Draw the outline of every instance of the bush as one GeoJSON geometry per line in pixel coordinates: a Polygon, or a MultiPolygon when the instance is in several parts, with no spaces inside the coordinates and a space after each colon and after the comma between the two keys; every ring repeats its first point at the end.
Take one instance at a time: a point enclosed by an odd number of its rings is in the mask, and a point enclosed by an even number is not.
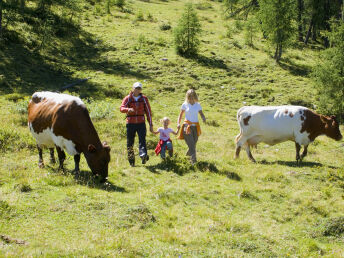
{"type": "Polygon", "coordinates": [[[123,9],[125,5],[125,0],[115,0],[114,4],[119,8],[123,10],[123,9]]]}
{"type": "Polygon", "coordinates": [[[153,22],[154,22],[154,18],[152,14],[150,13],[148,13],[147,18],[148,21],[153,22]]]}
{"type": "Polygon", "coordinates": [[[144,21],[144,16],[142,10],[139,10],[139,11],[136,15],[135,21],[144,21]]]}
{"type": "Polygon", "coordinates": [[[169,24],[164,24],[166,23],[160,25],[160,30],[164,31],[169,30],[171,29],[171,25],[169,24]]]}
{"type": "Polygon", "coordinates": [[[178,25],[174,32],[174,40],[177,52],[182,55],[197,55],[198,49],[200,42],[198,37],[201,31],[201,26],[196,13],[193,8],[192,4],[188,3],[185,7],[185,11],[179,20],[178,25]]]}

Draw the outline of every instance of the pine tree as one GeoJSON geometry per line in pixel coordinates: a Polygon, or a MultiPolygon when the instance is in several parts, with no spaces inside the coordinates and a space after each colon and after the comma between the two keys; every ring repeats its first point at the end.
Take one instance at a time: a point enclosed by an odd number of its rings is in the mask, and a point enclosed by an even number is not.
{"type": "Polygon", "coordinates": [[[174,39],[177,52],[182,55],[193,55],[197,54],[198,49],[200,42],[198,37],[201,31],[201,26],[196,13],[191,3],[185,5],[185,11],[182,15],[174,32],[174,39]]]}
{"type": "Polygon", "coordinates": [[[312,74],[319,94],[319,106],[322,111],[328,114],[335,114],[341,118],[341,121],[344,121],[344,21],[331,21],[331,32],[328,33],[328,37],[330,42],[330,47],[322,52],[321,57],[312,74]]]}
{"type": "Polygon", "coordinates": [[[256,20],[254,17],[252,17],[246,22],[245,27],[245,44],[252,47],[253,45],[253,39],[257,31],[256,20]]]}
{"type": "Polygon", "coordinates": [[[259,15],[262,25],[262,29],[265,34],[272,45],[275,46],[275,53],[274,57],[278,63],[282,55],[283,48],[287,46],[294,32],[293,21],[295,9],[294,5],[296,1],[292,0],[259,0],[259,4],[260,8],[259,15]]]}

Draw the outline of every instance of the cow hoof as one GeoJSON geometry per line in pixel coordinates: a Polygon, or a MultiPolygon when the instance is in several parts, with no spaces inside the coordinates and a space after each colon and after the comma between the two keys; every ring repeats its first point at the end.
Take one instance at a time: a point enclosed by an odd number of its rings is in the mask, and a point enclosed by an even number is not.
{"type": "Polygon", "coordinates": [[[56,162],[56,160],[54,159],[50,159],[50,164],[55,164],[56,162]]]}
{"type": "Polygon", "coordinates": [[[256,160],[255,159],[251,159],[250,158],[251,162],[256,163],[256,160]]]}
{"type": "Polygon", "coordinates": [[[38,164],[39,169],[40,168],[44,168],[44,164],[45,163],[41,162],[39,163],[38,164]]]}

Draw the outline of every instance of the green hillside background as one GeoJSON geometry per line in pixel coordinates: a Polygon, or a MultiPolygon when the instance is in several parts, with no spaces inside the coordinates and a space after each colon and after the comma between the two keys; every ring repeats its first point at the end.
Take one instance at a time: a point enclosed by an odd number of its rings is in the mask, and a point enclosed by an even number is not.
{"type": "Polygon", "coordinates": [[[287,142],[273,146],[261,144],[252,152],[258,163],[251,163],[243,150],[239,159],[234,160],[234,138],[239,132],[235,111],[245,105],[279,105],[290,104],[303,105],[316,110],[318,98],[310,74],[323,47],[314,41],[309,44],[295,43],[285,51],[279,64],[272,59],[274,50],[263,37],[262,33],[256,33],[252,46],[246,46],[244,34],[245,19],[224,19],[222,2],[198,0],[193,2],[202,26],[201,42],[198,56],[188,58],[177,55],[173,43],[173,31],[184,9],[186,1],[143,1],[129,0],[123,10],[112,4],[108,14],[105,1],[83,1],[78,10],[72,11],[61,5],[54,6],[49,13],[51,23],[46,23],[46,30],[36,29],[40,21],[39,13],[32,15],[31,11],[35,9],[35,1],[26,1],[26,12],[20,17],[14,15],[0,43],[0,257],[64,257],[79,256],[92,257],[135,256],[208,257],[228,256],[233,257],[343,257],[344,223],[344,144],[321,136],[310,146],[308,155],[300,165],[295,164],[295,143],[287,142]],[[85,103],[101,139],[107,141],[111,147],[108,184],[101,184],[94,180],[84,158],[81,158],[81,176],[74,176],[74,158],[67,155],[64,172],[49,163],[48,151],[44,150],[45,168],[38,169],[38,154],[34,140],[27,127],[27,104],[34,91],[60,91],[65,85],[87,78],[86,82],[80,83],[62,92],[79,96],[85,103]],[[172,120],[171,128],[175,129],[180,107],[189,88],[196,89],[207,120],[197,145],[198,163],[193,167],[185,157],[186,143],[173,138],[175,157],[165,162],[153,153],[159,137],[148,133],[147,137],[150,159],[146,165],[129,166],[126,157],[126,139],[125,116],[119,112],[120,103],[135,81],[143,82],[143,93],[149,98],[153,114],[154,128],[160,127],[160,118],[167,116],[172,120]]]}

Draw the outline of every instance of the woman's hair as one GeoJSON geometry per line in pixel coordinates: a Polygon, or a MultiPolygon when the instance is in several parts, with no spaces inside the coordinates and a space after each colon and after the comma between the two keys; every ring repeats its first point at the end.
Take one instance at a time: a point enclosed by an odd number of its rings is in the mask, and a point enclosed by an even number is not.
{"type": "Polygon", "coordinates": [[[170,119],[167,117],[165,117],[160,120],[160,121],[162,124],[166,121],[169,121],[170,123],[170,119]]]}
{"type": "Polygon", "coordinates": [[[194,89],[189,89],[186,93],[185,101],[186,103],[190,103],[190,100],[193,99],[196,101],[194,102],[198,102],[198,97],[194,89]]]}

